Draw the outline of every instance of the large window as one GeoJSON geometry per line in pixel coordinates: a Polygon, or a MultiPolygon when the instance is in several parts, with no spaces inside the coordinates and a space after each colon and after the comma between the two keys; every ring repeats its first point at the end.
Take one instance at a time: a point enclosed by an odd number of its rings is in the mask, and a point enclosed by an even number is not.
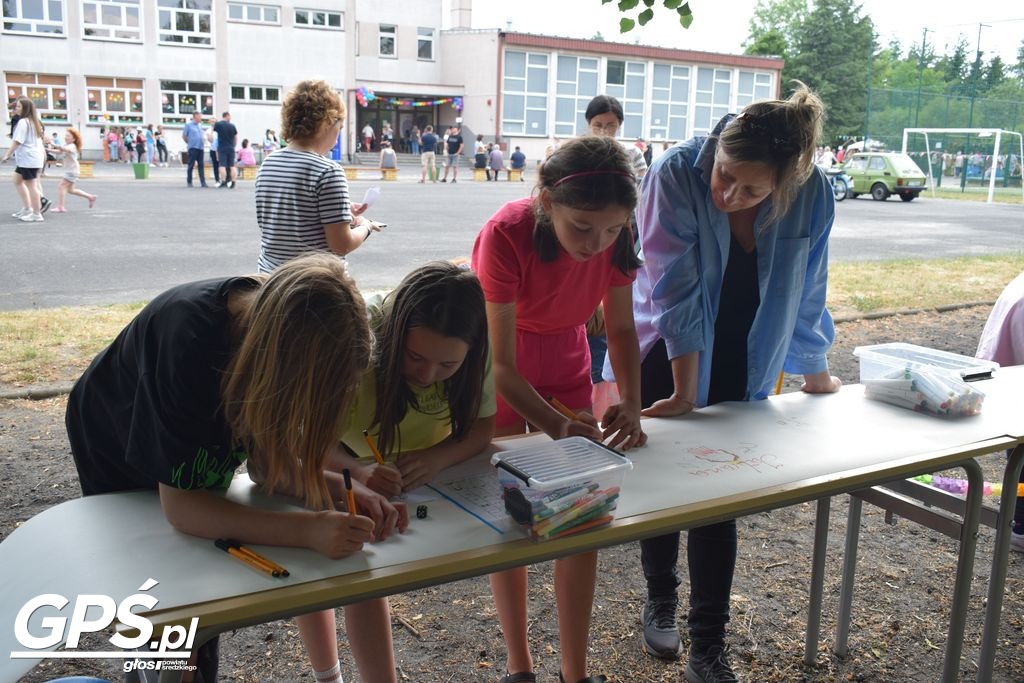
{"type": "Polygon", "coordinates": [[[15,101],[20,97],[25,96],[32,100],[43,123],[68,123],[67,77],[62,75],[54,75],[27,73],[15,73],[7,72],[5,76],[7,87],[8,112],[12,108],[15,101]]]}
{"type": "Polygon", "coordinates": [[[585,112],[590,100],[598,93],[598,58],[579,58],[572,56],[559,56],[557,60],[556,75],[556,99],[554,131],[555,135],[575,136],[585,131],[585,112]]]}
{"type": "Polygon", "coordinates": [[[103,124],[107,123],[124,125],[129,124],[140,124],[144,123],[143,92],[143,81],[138,79],[115,78],[86,76],[87,92],[88,122],[103,124]]]}
{"type": "Polygon", "coordinates": [[[270,25],[280,25],[280,6],[252,4],[248,3],[228,2],[227,7],[229,21],[235,22],[270,25]]]}
{"type": "Polygon", "coordinates": [[[343,30],[343,13],[308,9],[297,9],[294,11],[295,23],[296,27],[325,29],[332,30],[343,30]]]}
{"type": "Polygon", "coordinates": [[[739,71],[736,99],[737,109],[741,108],[755,101],[765,100],[771,98],[771,77],[770,73],[739,71]]]}
{"type": "Polygon", "coordinates": [[[397,27],[392,25],[379,24],[379,56],[392,57],[396,57],[396,49],[397,27]]]}
{"type": "Polygon", "coordinates": [[[82,0],[83,36],[88,39],[141,42],[141,13],[140,0],[82,0]]]}
{"type": "Polygon", "coordinates": [[[708,67],[700,67],[697,71],[697,78],[696,101],[694,113],[694,135],[706,134],[712,130],[719,120],[728,113],[730,104],[732,71],[725,69],[715,69],[708,67]]]}
{"type": "Polygon", "coordinates": [[[193,112],[198,111],[205,117],[214,115],[214,83],[161,80],[162,121],[166,124],[175,125],[184,125],[190,118],[193,112]]]}
{"type": "Polygon", "coordinates": [[[159,42],[166,44],[196,46],[212,46],[212,0],[158,0],[158,20],[159,42]]]}
{"type": "Polygon", "coordinates": [[[237,102],[261,104],[279,104],[281,99],[281,86],[273,86],[239,85],[231,84],[230,89],[232,102],[237,102]]]}
{"type": "Polygon", "coordinates": [[[50,35],[61,36],[65,34],[64,22],[65,16],[65,5],[64,0],[2,0],[3,26],[4,32],[27,33],[41,35],[50,35]]]}
{"type": "Polygon", "coordinates": [[[651,92],[650,137],[655,140],[681,140],[687,137],[687,120],[690,84],[690,67],[677,65],[655,64],[653,68],[653,80],[651,92]]]}
{"type": "Polygon", "coordinates": [[[434,29],[421,27],[417,29],[417,57],[421,60],[434,60],[434,29]]]}
{"type": "Polygon", "coordinates": [[[520,134],[542,136],[547,136],[547,104],[549,55],[544,53],[531,53],[516,51],[505,51],[502,96],[502,129],[504,134],[520,134]]]}
{"type": "Polygon", "coordinates": [[[646,62],[630,62],[615,60],[608,60],[606,70],[606,93],[619,99],[623,106],[624,112],[624,123],[619,136],[627,138],[639,138],[643,136],[644,112],[644,100],[646,73],[646,62]]]}

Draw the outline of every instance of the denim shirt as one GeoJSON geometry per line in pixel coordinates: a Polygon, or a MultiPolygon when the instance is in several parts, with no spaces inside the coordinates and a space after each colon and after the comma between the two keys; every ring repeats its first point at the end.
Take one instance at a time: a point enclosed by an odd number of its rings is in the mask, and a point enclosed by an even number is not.
{"type": "Polygon", "coordinates": [[[189,121],[185,126],[183,132],[187,141],[187,147],[190,149],[196,148],[202,150],[204,146],[204,134],[201,124],[197,124],[193,121],[189,121]]]}
{"type": "MultiPolygon", "coordinates": [[[[711,201],[710,182],[718,134],[733,117],[727,115],[708,138],[698,137],[669,149],[657,159],[643,181],[637,213],[644,263],[634,284],[633,301],[641,357],[645,357],[660,337],[665,340],[669,358],[699,351],[697,406],[705,406],[708,398],[715,322],[731,236],[728,216],[711,201]]],[[[762,203],[754,224],[760,303],[747,340],[747,400],[761,399],[773,392],[780,370],[799,375],[828,371],[826,354],[834,339],[833,321],[825,306],[828,254],[827,244],[835,213],[834,197],[826,177],[818,168],[800,189],[786,214],[767,227],[763,222],[770,209],[770,198],[762,203]]],[[[606,363],[605,376],[611,376],[606,363]]]]}

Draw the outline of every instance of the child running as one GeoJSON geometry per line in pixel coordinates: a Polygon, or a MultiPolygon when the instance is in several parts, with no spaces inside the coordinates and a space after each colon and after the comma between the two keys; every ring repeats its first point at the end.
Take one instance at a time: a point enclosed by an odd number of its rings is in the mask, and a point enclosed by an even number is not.
{"type": "MultiPolygon", "coordinates": [[[[638,198],[635,179],[627,154],[614,139],[589,136],[570,141],[557,149],[540,168],[536,196],[508,203],[485,224],[474,245],[473,264],[483,286],[498,396],[495,434],[505,436],[539,429],[555,439],[581,434],[626,449],[645,444],[646,437],[640,426],[639,350],[632,314],[631,285],[640,263],[633,251],[629,221],[638,198]],[[608,407],[599,428],[591,413],[592,385],[585,322],[603,300],[610,358],[620,383],[622,402],[608,407]],[[547,397],[557,398],[580,417],[571,421],[547,402],[547,397]]],[[[586,658],[598,553],[590,552],[555,561],[555,587],[561,647],[560,680],[570,683],[600,683],[606,676],[586,676],[586,658]]],[[[527,570],[523,567],[490,575],[492,588],[508,652],[504,683],[535,682],[527,635],[527,570]]]]}
{"type": "MultiPolygon", "coordinates": [[[[305,547],[336,559],[360,550],[364,543],[407,528],[404,506],[395,506],[357,482],[356,493],[360,515],[336,511],[334,502],[346,499],[342,477],[324,470],[371,352],[365,306],[342,261],[323,253],[292,260],[269,275],[215,279],[180,285],[154,298],[92,363],[71,391],[65,420],[84,496],[141,488],[156,489],[167,521],[180,532],[211,539],[232,537],[244,543],[305,547]],[[235,471],[245,461],[251,478],[266,491],[296,496],[305,500],[307,511],[273,511],[238,504],[209,492],[227,488],[235,471]]],[[[382,601],[369,601],[345,608],[350,644],[363,680],[395,681],[389,619],[377,614],[382,601]]],[[[200,647],[197,663],[203,680],[217,681],[217,639],[200,647]]],[[[333,630],[334,661],[316,672],[318,680],[341,681],[333,630]]],[[[318,613],[297,618],[301,631],[305,622],[320,618],[318,613]]]]}
{"type": "Polygon", "coordinates": [[[376,341],[369,371],[364,376],[350,410],[342,441],[359,459],[354,476],[381,494],[393,496],[426,484],[443,469],[484,451],[494,433],[495,393],[490,360],[484,295],[477,277],[468,270],[447,262],[432,262],[408,274],[394,291],[367,304],[371,327],[376,341]],[[377,465],[366,436],[389,461],[394,453],[394,464],[377,465]]]}
{"type": "Polygon", "coordinates": [[[65,198],[67,194],[81,197],[88,200],[90,209],[94,206],[98,196],[79,190],[75,186],[79,179],[80,173],[79,157],[82,149],[82,136],[76,129],[70,128],[65,131],[64,140],[64,145],[54,149],[55,154],[63,156],[63,165],[64,175],[59,185],[58,204],[54,211],[60,213],[66,212],[65,203],[65,198]]]}

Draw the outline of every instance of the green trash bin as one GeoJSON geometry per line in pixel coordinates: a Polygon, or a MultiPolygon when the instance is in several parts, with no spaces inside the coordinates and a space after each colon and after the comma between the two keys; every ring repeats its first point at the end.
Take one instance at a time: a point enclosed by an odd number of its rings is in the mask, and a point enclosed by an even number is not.
{"type": "Polygon", "coordinates": [[[141,180],[148,179],[149,175],[149,165],[146,163],[132,163],[135,179],[141,180]]]}

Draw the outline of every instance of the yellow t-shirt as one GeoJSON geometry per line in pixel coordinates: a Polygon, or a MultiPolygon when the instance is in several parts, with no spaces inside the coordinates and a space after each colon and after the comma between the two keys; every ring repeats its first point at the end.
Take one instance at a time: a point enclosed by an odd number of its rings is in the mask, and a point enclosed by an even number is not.
{"type": "MultiPolygon", "coordinates": [[[[451,419],[443,381],[426,387],[410,386],[418,402],[419,411],[410,407],[399,426],[402,452],[407,452],[431,447],[447,439],[451,433],[451,419]]],[[[353,401],[341,440],[363,460],[373,460],[373,455],[362,433],[364,429],[369,429],[374,416],[376,405],[376,374],[372,369],[365,373],[353,401]]],[[[496,394],[492,372],[491,354],[487,354],[481,401],[478,417],[489,417],[496,414],[496,394]]],[[[381,298],[373,297],[367,303],[369,316],[373,322],[381,315],[381,298]]],[[[379,434],[379,424],[368,432],[374,441],[379,434]]]]}

